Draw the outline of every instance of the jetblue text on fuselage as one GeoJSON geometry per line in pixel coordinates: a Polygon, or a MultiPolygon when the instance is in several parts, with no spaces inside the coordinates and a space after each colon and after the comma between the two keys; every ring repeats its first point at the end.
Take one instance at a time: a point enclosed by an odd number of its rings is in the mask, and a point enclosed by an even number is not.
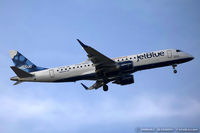
{"type": "Polygon", "coordinates": [[[154,53],[156,52],[145,53],[140,55],[137,55],[137,62],[143,59],[152,58],[157,57],[164,56],[164,51],[162,51],[158,52],[154,53]]]}

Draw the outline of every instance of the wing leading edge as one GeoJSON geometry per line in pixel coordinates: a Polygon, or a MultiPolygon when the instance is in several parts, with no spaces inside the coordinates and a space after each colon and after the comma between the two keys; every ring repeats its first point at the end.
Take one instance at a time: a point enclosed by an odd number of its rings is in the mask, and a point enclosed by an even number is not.
{"type": "Polygon", "coordinates": [[[115,66],[116,64],[116,62],[104,55],[93,48],[84,44],[78,39],[77,39],[80,44],[87,53],[89,55],[87,55],[90,60],[91,60],[94,65],[96,69],[97,70],[104,67],[115,66]]]}
{"type": "MultiPolygon", "coordinates": [[[[105,72],[106,71],[111,68],[116,67],[116,62],[111,59],[108,57],[99,52],[93,48],[89,46],[88,46],[83,43],[78,39],[77,40],[83,48],[87,53],[87,55],[89,59],[90,60],[91,60],[94,65],[96,70],[94,71],[97,73],[105,72]]],[[[106,77],[102,77],[102,80],[100,81],[97,80],[95,84],[94,84],[90,87],[85,86],[82,82],[81,84],[86,90],[97,89],[107,84],[109,82],[106,79],[106,77]]]]}

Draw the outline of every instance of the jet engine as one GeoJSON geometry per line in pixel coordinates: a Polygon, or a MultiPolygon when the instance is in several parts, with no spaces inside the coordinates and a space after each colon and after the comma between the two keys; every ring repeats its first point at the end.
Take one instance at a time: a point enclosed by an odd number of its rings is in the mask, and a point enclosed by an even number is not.
{"type": "Polygon", "coordinates": [[[113,68],[113,67],[109,69],[108,67],[107,71],[105,71],[102,73],[100,72],[96,74],[100,76],[105,76],[110,77],[118,75],[124,73],[128,73],[132,72],[133,68],[134,70],[133,62],[131,61],[123,61],[125,62],[120,62],[115,65],[117,66],[113,68]]]}
{"type": "Polygon", "coordinates": [[[128,71],[132,70],[134,66],[133,67],[133,62],[131,61],[125,61],[123,62],[119,62],[118,65],[118,69],[121,71],[128,71]]]}

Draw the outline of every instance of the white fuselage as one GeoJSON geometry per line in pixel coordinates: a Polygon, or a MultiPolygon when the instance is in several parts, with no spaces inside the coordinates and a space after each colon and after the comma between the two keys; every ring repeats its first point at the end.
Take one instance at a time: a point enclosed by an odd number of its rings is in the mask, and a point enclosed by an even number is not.
{"type": "MultiPolygon", "coordinates": [[[[74,65],[65,66],[47,69],[30,73],[34,75],[34,77],[26,78],[22,78],[18,80],[24,81],[39,82],[71,82],[79,80],[97,80],[95,74],[95,67],[92,62],[88,60],[82,63],[74,65]]],[[[130,73],[136,72],[136,71],[154,68],[166,66],[183,63],[188,61],[191,60],[192,56],[184,52],[175,50],[176,49],[169,49],[165,50],[162,50],[145,53],[134,55],[126,56],[115,58],[112,59],[116,62],[132,61],[134,69],[130,73]]]]}

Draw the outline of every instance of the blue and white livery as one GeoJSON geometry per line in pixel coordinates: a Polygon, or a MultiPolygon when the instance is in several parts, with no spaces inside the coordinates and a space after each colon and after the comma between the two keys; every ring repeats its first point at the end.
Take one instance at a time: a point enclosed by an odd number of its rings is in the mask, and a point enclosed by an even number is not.
{"type": "Polygon", "coordinates": [[[172,66],[174,70],[174,73],[177,73],[176,67],[178,63],[179,64],[187,62],[195,58],[194,57],[180,50],[174,49],[169,49],[156,51],[134,55],[127,56],[115,58],[112,59],[104,55],[93,48],[84,44],[79,40],[78,41],[86,52],[88,57],[88,60],[79,64],[65,66],[53,68],[46,68],[37,66],[30,61],[20,53],[15,50],[10,50],[9,52],[15,66],[11,66],[11,69],[15,72],[17,76],[11,77],[11,80],[18,81],[13,85],[16,85],[22,82],[74,82],[80,80],[92,80],[96,81],[92,86],[88,87],[81,83],[84,88],[88,90],[97,89],[103,86],[103,90],[105,91],[109,90],[107,84],[110,82],[121,85],[126,85],[134,83],[133,73],[142,70],[161,67],[168,66],[172,66]]]}

